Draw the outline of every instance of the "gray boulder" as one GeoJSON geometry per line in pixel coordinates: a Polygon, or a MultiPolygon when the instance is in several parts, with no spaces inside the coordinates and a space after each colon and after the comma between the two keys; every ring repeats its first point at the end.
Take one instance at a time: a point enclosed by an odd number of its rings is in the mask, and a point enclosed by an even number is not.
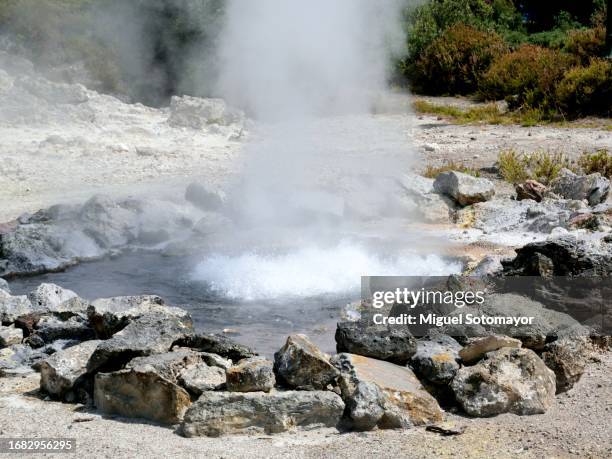
{"type": "Polygon", "coordinates": [[[103,413],[123,416],[129,418],[140,418],[150,420],[164,424],[175,424],[181,421],[183,415],[191,403],[191,398],[187,391],[153,371],[143,371],[132,369],[128,369],[110,373],[97,373],[94,382],[94,403],[98,410],[103,413]]]}
{"type": "Polygon", "coordinates": [[[563,337],[551,343],[547,344],[542,354],[542,358],[547,367],[551,369],[555,373],[556,379],[556,389],[557,393],[565,392],[571,389],[581,378],[585,370],[589,356],[586,337],[563,337]]]}
{"type": "Polygon", "coordinates": [[[233,124],[242,124],[246,116],[241,111],[229,107],[224,100],[211,98],[202,98],[187,96],[175,96],[171,98],[170,111],[170,115],[168,122],[171,126],[180,127],[185,127],[198,130],[204,129],[214,124],[223,126],[227,126],[233,124]]]}
{"type": "Polygon", "coordinates": [[[73,316],[66,320],[62,320],[52,315],[45,315],[38,320],[36,324],[33,332],[30,336],[30,339],[35,336],[41,339],[43,343],[48,344],[61,339],[68,340],[84,341],[96,339],[95,332],[89,325],[87,320],[79,316],[73,316]]]}
{"type": "Polygon", "coordinates": [[[577,175],[567,169],[562,169],[559,173],[558,177],[551,182],[550,187],[552,192],[566,199],[583,200],[587,200],[590,206],[595,206],[606,201],[610,190],[610,181],[599,173],[583,176],[577,175]]]}
{"type": "Polygon", "coordinates": [[[460,369],[453,380],[451,386],[456,398],[466,413],[476,417],[487,417],[505,413],[512,413],[520,415],[544,414],[553,403],[556,389],[555,375],[534,352],[528,349],[516,348],[505,348],[487,354],[486,358],[476,365],[460,369]]]}
{"type": "Polygon", "coordinates": [[[189,409],[185,415],[181,428],[182,433],[187,437],[208,436],[215,437],[227,434],[261,433],[272,434],[297,429],[311,429],[319,427],[337,427],[345,408],[341,398],[333,392],[321,391],[289,391],[287,392],[275,392],[268,394],[262,392],[246,393],[218,392],[205,392],[189,409]]]}
{"type": "Polygon", "coordinates": [[[471,363],[479,360],[488,353],[503,348],[519,348],[522,346],[522,342],[517,339],[501,335],[491,335],[491,336],[471,338],[467,344],[460,350],[459,355],[462,360],[466,363],[471,363]]]}
{"type": "Polygon", "coordinates": [[[181,373],[186,369],[202,363],[201,356],[196,352],[189,350],[180,350],[176,351],[133,358],[126,366],[126,368],[141,372],[151,372],[155,373],[169,381],[176,383],[181,373]]]}
{"type": "Polygon", "coordinates": [[[460,366],[458,362],[461,345],[450,336],[441,335],[417,341],[417,351],[411,360],[411,365],[415,372],[423,379],[433,384],[440,385],[448,384],[453,378],[460,366]]]}
{"type": "Polygon", "coordinates": [[[352,427],[358,430],[370,430],[377,426],[381,428],[403,428],[440,421],[442,417],[442,412],[437,402],[423,387],[413,372],[409,368],[378,360],[351,354],[338,354],[332,358],[332,363],[341,371],[340,386],[342,397],[347,407],[347,411],[352,427]]]}
{"type": "Polygon", "coordinates": [[[178,380],[180,385],[184,387],[191,393],[198,396],[207,391],[221,390],[225,387],[226,381],[226,373],[225,369],[215,366],[210,366],[205,363],[201,363],[184,369],[180,374],[178,380]]]}
{"type": "Polygon", "coordinates": [[[406,364],[416,352],[417,348],[416,340],[411,334],[407,327],[397,327],[372,325],[363,320],[358,322],[338,322],[335,336],[337,352],[341,353],[345,352],[387,361],[399,364],[406,364]]]}
{"type": "Polygon", "coordinates": [[[268,392],[275,386],[275,379],[272,362],[262,357],[254,357],[240,361],[226,371],[226,382],[227,390],[231,392],[257,392],[259,391],[268,392]]]}
{"type": "Polygon", "coordinates": [[[290,335],[284,346],[274,355],[274,370],[280,382],[290,388],[301,390],[325,390],[330,385],[335,385],[339,372],[330,362],[330,356],[323,353],[304,335],[290,335]]]}
{"type": "Polygon", "coordinates": [[[26,296],[12,296],[0,289],[0,323],[9,325],[13,323],[21,316],[26,315],[32,312],[33,308],[31,303],[26,296]]]}
{"type": "Polygon", "coordinates": [[[487,179],[477,178],[467,174],[453,171],[439,174],[434,183],[434,188],[437,193],[450,197],[460,205],[465,206],[490,200],[495,195],[495,189],[493,183],[487,179]]]}
{"type": "Polygon", "coordinates": [[[23,340],[23,331],[14,327],[14,325],[7,327],[0,325],[0,348],[7,347],[11,346],[15,344],[20,344],[23,340]]]}
{"type": "Polygon", "coordinates": [[[63,303],[73,298],[77,298],[77,294],[71,290],[65,289],[57,285],[48,283],[44,283],[40,285],[33,291],[28,294],[28,298],[36,310],[47,311],[52,311],[54,310],[63,303]]]}
{"type": "Polygon", "coordinates": [[[178,341],[177,345],[197,350],[201,352],[215,354],[224,358],[229,359],[235,362],[257,356],[257,353],[248,347],[235,342],[228,338],[222,335],[195,333],[190,333],[182,339],[178,341]]]}
{"type": "Polygon", "coordinates": [[[41,390],[56,398],[62,399],[71,402],[79,398],[75,392],[84,381],[88,373],[87,368],[87,364],[92,354],[101,341],[88,341],[66,349],[57,352],[42,362],[40,366],[41,379],[40,384],[41,390]]]}
{"type": "Polygon", "coordinates": [[[418,218],[427,223],[450,223],[451,215],[456,206],[450,198],[436,193],[434,189],[434,180],[413,174],[403,176],[400,182],[402,187],[406,192],[409,199],[412,205],[410,210],[416,214],[418,218]]]}
{"type": "Polygon", "coordinates": [[[144,315],[134,320],[122,330],[109,339],[100,343],[88,363],[88,368],[90,372],[109,367],[116,370],[136,356],[146,356],[154,354],[160,354],[168,352],[176,342],[182,339],[192,331],[192,323],[186,323],[175,316],[159,312],[144,315]]]}

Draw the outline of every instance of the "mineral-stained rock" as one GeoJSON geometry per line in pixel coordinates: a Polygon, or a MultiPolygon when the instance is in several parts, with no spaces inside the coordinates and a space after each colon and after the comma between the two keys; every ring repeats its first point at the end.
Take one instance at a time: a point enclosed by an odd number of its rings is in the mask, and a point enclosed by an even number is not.
{"type": "Polygon", "coordinates": [[[174,424],[180,422],[184,413],[191,403],[191,399],[187,391],[156,373],[151,371],[139,371],[132,369],[128,369],[110,373],[97,373],[94,382],[94,402],[99,411],[109,414],[114,414],[130,418],[142,418],[165,424],[174,424]]]}
{"type": "Polygon", "coordinates": [[[534,180],[528,180],[521,184],[517,184],[515,188],[517,195],[517,200],[521,201],[522,200],[530,199],[537,202],[541,202],[544,198],[544,196],[547,190],[546,186],[534,180]]]}
{"type": "Polygon", "coordinates": [[[125,367],[142,372],[153,372],[170,381],[176,383],[181,372],[187,368],[200,364],[203,361],[198,353],[190,350],[179,350],[172,352],[168,352],[161,354],[157,354],[135,358],[128,363],[125,367]]]}
{"type": "Polygon", "coordinates": [[[459,172],[452,171],[439,174],[434,183],[434,188],[436,192],[454,199],[460,206],[467,206],[475,203],[487,201],[494,196],[495,192],[493,183],[486,179],[478,178],[459,172]]]}
{"type": "Polygon", "coordinates": [[[329,361],[329,355],[323,353],[304,335],[290,335],[286,343],[275,355],[274,369],[279,381],[288,387],[303,390],[325,390],[329,384],[334,385],[340,373],[329,361]]]}
{"type": "Polygon", "coordinates": [[[252,358],[241,360],[238,364],[233,366],[226,371],[227,385],[227,390],[233,392],[257,392],[259,391],[268,392],[274,387],[275,379],[272,362],[262,357],[252,357],[252,358]]]}
{"type": "Polygon", "coordinates": [[[416,340],[411,334],[407,327],[397,327],[372,325],[360,320],[360,322],[338,322],[335,336],[337,352],[345,352],[388,361],[399,364],[406,364],[415,353],[417,349],[416,340]]]}
{"type": "Polygon", "coordinates": [[[426,339],[422,339],[417,342],[417,353],[412,357],[411,364],[417,374],[429,382],[435,384],[446,384],[450,382],[459,368],[458,360],[459,356],[458,351],[462,348],[459,343],[449,336],[441,335],[426,339]]]}
{"type": "Polygon", "coordinates": [[[54,284],[43,283],[34,290],[28,294],[28,298],[36,310],[47,311],[52,311],[61,304],[73,298],[77,297],[76,293],[70,290],[66,289],[54,284]]]}
{"type": "Polygon", "coordinates": [[[186,335],[192,332],[191,324],[186,324],[175,316],[162,313],[150,313],[137,318],[122,330],[109,339],[99,344],[88,364],[88,370],[92,372],[104,368],[118,369],[125,363],[135,357],[168,352],[177,341],[184,339],[186,335]]]}
{"type": "Polygon", "coordinates": [[[505,347],[518,348],[522,347],[522,342],[520,340],[500,335],[492,335],[490,336],[473,338],[459,351],[459,355],[464,362],[471,363],[480,359],[488,353],[505,347]]]}
{"type": "Polygon", "coordinates": [[[13,326],[7,327],[0,325],[0,348],[11,346],[15,344],[20,344],[23,339],[23,331],[13,326]]]}
{"type": "Polygon", "coordinates": [[[189,409],[185,415],[181,430],[186,437],[206,436],[219,436],[225,434],[264,433],[270,434],[282,432],[298,428],[337,427],[344,410],[344,403],[336,393],[325,391],[286,391],[267,394],[262,392],[244,393],[222,392],[205,392],[189,409]]]}
{"type": "Polygon", "coordinates": [[[178,379],[181,386],[185,387],[190,392],[196,395],[200,395],[204,392],[209,391],[219,390],[225,387],[226,379],[226,371],[218,366],[210,366],[205,363],[200,363],[185,369],[180,374],[178,379]]]}
{"type": "Polygon", "coordinates": [[[555,375],[534,352],[528,349],[516,348],[505,348],[489,353],[484,360],[473,366],[460,368],[450,385],[458,401],[468,415],[479,417],[487,417],[509,412],[520,415],[542,414],[553,404],[556,388],[555,375]]]}
{"type": "Polygon", "coordinates": [[[588,357],[585,337],[564,337],[551,343],[547,344],[542,354],[542,358],[547,367],[554,371],[556,378],[556,389],[558,394],[569,390],[579,381],[585,370],[588,357]]]}
{"type": "Polygon", "coordinates": [[[592,207],[606,200],[610,190],[610,181],[598,173],[584,176],[577,175],[567,169],[562,169],[559,173],[557,178],[552,181],[550,186],[552,192],[566,199],[583,200],[587,200],[592,207]]]}
{"type": "Polygon", "coordinates": [[[248,347],[234,342],[223,335],[192,333],[178,341],[177,345],[194,349],[203,352],[215,354],[235,362],[257,356],[257,353],[248,347]]]}
{"type": "Polygon", "coordinates": [[[414,425],[420,425],[442,420],[442,412],[437,402],[423,387],[414,374],[409,368],[378,360],[351,354],[339,354],[331,358],[332,362],[341,372],[340,385],[342,397],[346,404],[348,414],[353,428],[360,430],[369,430],[377,426],[381,428],[402,428],[414,425]]]}
{"type": "Polygon", "coordinates": [[[12,296],[0,289],[0,323],[5,324],[13,324],[17,318],[23,315],[30,314],[33,310],[32,305],[26,296],[12,296]]]}
{"type": "Polygon", "coordinates": [[[41,380],[40,384],[43,391],[55,397],[69,401],[73,401],[77,398],[74,393],[83,382],[87,375],[87,362],[98,345],[101,341],[88,341],[57,352],[43,361],[40,366],[41,380]]]}

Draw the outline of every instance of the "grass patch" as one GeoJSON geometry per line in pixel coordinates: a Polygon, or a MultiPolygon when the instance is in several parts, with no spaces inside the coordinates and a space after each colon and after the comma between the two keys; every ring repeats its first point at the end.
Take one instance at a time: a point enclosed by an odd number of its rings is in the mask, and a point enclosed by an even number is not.
{"type": "Polygon", "coordinates": [[[600,150],[594,153],[588,153],[586,152],[582,154],[578,161],[578,165],[583,173],[587,174],[598,173],[608,178],[612,178],[612,154],[605,150],[600,150]]]}
{"type": "Polygon", "coordinates": [[[511,183],[516,184],[523,182],[528,179],[531,179],[547,185],[558,176],[559,172],[564,168],[575,170],[574,166],[564,154],[560,153],[552,153],[543,151],[526,154],[527,153],[519,153],[513,150],[507,150],[499,154],[498,161],[499,172],[503,179],[511,183]]]}
{"type": "Polygon", "coordinates": [[[479,177],[480,175],[479,171],[468,167],[463,164],[452,161],[448,161],[441,166],[427,165],[425,169],[422,174],[423,177],[435,179],[439,174],[446,172],[454,171],[464,173],[475,177],[479,177]]]}

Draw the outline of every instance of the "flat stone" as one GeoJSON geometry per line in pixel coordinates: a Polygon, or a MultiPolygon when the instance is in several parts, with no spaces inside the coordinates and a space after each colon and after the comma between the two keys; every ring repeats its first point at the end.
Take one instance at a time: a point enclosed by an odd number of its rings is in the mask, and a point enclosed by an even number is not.
{"type": "Polygon", "coordinates": [[[180,350],[176,351],[133,358],[126,366],[126,368],[133,369],[142,372],[153,372],[170,381],[176,383],[181,373],[186,369],[202,363],[201,356],[196,352],[189,350],[180,350]]]}
{"type": "Polygon", "coordinates": [[[495,189],[493,183],[487,179],[477,178],[470,175],[454,171],[450,171],[438,175],[435,180],[434,185],[435,191],[441,194],[449,197],[456,201],[460,206],[467,206],[473,204],[490,200],[495,195],[495,189]]]}
{"type": "Polygon", "coordinates": [[[522,342],[518,339],[500,335],[491,335],[493,336],[480,337],[471,339],[468,344],[459,351],[459,356],[464,362],[469,363],[476,361],[485,356],[488,352],[495,351],[504,347],[519,348],[522,346],[522,342]]]}
{"type": "Polygon", "coordinates": [[[229,359],[235,362],[257,356],[257,353],[248,347],[235,342],[225,336],[212,334],[191,333],[177,343],[177,345],[194,349],[199,351],[218,355],[224,358],[229,359]]]}
{"type": "Polygon", "coordinates": [[[204,392],[225,389],[226,381],[226,370],[217,366],[210,366],[205,363],[200,363],[183,370],[180,374],[178,379],[180,385],[184,387],[191,393],[196,395],[200,395],[204,392]]]}
{"type": "Polygon", "coordinates": [[[0,325],[0,348],[7,347],[11,346],[15,344],[20,344],[23,340],[24,336],[22,330],[14,327],[15,326],[5,327],[0,325]]]}

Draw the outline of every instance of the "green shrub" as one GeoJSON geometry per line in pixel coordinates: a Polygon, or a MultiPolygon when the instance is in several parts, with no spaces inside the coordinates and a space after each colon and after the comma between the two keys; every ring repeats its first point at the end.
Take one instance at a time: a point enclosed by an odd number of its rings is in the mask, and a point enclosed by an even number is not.
{"type": "Polygon", "coordinates": [[[524,156],[513,150],[508,150],[500,153],[498,157],[498,164],[499,172],[503,179],[514,184],[523,182],[528,179],[527,166],[524,156]]]}
{"type": "Polygon", "coordinates": [[[588,67],[577,67],[568,71],[556,89],[556,95],[559,106],[564,113],[571,116],[597,115],[608,116],[612,115],[612,61],[600,59],[592,61],[588,67]]]}
{"type": "Polygon", "coordinates": [[[507,47],[501,37],[496,32],[486,32],[464,24],[457,24],[448,29],[425,50],[416,63],[416,84],[424,91],[436,94],[466,94],[474,92],[477,88],[478,82],[495,58],[507,51],[507,47]]]}
{"type": "Polygon", "coordinates": [[[509,102],[511,108],[534,109],[541,109],[545,114],[557,108],[555,91],[558,84],[563,78],[566,71],[572,67],[576,61],[575,57],[565,53],[532,45],[523,45],[515,51],[501,56],[495,60],[481,81],[479,92],[482,97],[489,100],[496,100],[504,98],[509,102]]]}
{"type": "Polygon", "coordinates": [[[521,183],[528,179],[536,180],[544,184],[548,184],[555,178],[563,168],[572,168],[571,163],[566,156],[560,153],[536,152],[530,154],[518,153],[512,149],[499,153],[498,160],[498,166],[500,174],[504,180],[514,184],[521,183]]]}
{"type": "Polygon", "coordinates": [[[585,153],[578,159],[578,164],[582,171],[586,174],[599,173],[603,176],[610,178],[612,178],[612,154],[605,150],[600,150],[594,153],[585,153]]]}
{"type": "Polygon", "coordinates": [[[606,29],[602,26],[588,29],[581,29],[570,31],[564,45],[564,50],[578,57],[583,64],[588,64],[592,57],[601,57],[605,50],[605,43],[606,29]]]}

